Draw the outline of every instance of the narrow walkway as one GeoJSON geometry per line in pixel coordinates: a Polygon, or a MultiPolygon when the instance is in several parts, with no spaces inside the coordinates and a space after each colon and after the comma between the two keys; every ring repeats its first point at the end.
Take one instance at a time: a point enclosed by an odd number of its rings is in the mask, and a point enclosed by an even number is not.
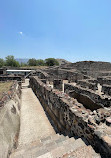
{"type": "Polygon", "coordinates": [[[32,142],[36,141],[42,137],[47,136],[53,134],[55,134],[55,132],[48,119],[39,101],[33,92],[31,88],[28,88],[28,79],[26,79],[24,84],[22,84],[22,103],[21,107],[20,126],[20,131],[18,143],[18,147],[22,145],[26,145],[31,143],[32,142]]]}

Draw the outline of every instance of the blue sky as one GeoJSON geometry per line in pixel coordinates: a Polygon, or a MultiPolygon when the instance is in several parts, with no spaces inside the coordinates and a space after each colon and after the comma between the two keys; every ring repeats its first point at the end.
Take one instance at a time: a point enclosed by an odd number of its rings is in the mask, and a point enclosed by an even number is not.
{"type": "Polygon", "coordinates": [[[13,55],[17,58],[31,58],[44,59],[49,57],[62,58],[73,62],[78,61],[86,60],[109,61],[111,62],[111,0],[0,0],[0,58],[4,58],[8,55],[13,55]]]}

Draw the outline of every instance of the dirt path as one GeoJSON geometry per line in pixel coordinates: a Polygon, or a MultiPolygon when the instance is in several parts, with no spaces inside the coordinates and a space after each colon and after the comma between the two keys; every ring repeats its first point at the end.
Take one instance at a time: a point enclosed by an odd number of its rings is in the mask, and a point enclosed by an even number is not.
{"type": "Polygon", "coordinates": [[[28,79],[27,81],[26,79],[24,84],[22,84],[23,89],[22,90],[22,100],[21,111],[21,115],[20,122],[21,120],[20,131],[18,143],[18,146],[25,145],[30,143],[34,141],[36,141],[42,137],[47,136],[51,134],[54,134],[55,132],[48,119],[39,101],[33,92],[32,89],[27,87],[28,85],[28,79]]]}

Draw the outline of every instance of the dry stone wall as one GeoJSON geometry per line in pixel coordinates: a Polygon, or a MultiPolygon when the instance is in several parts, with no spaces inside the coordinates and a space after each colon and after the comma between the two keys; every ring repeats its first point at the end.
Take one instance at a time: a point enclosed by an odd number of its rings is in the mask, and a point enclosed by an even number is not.
{"type": "Polygon", "coordinates": [[[111,85],[111,78],[107,79],[109,78],[103,77],[98,77],[97,79],[98,81],[101,85],[106,84],[107,85],[111,85]]]}
{"type": "Polygon", "coordinates": [[[81,70],[82,72],[82,70],[97,71],[111,71],[111,63],[107,62],[103,62],[89,61],[80,61],[82,62],[78,62],[69,64],[66,65],[69,65],[70,68],[73,67],[71,68],[76,69],[80,71],[81,70]]]}
{"type": "Polygon", "coordinates": [[[53,82],[53,88],[58,89],[61,91],[62,91],[62,87],[63,81],[59,79],[54,79],[53,82]]]}
{"type": "Polygon", "coordinates": [[[81,85],[81,87],[86,88],[88,88],[94,90],[94,91],[97,90],[97,85],[98,84],[89,82],[86,80],[78,80],[77,83],[77,85],[81,85]]]}
{"type": "Polygon", "coordinates": [[[76,82],[77,80],[81,80],[85,78],[86,76],[79,72],[77,72],[74,70],[68,70],[56,68],[52,68],[54,69],[48,69],[47,72],[49,75],[50,76],[54,79],[58,79],[57,78],[65,80],[69,80],[69,82],[76,82]]]}
{"type": "Polygon", "coordinates": [[[102,127],[94,122],[93,117],[94,113],[87,109],[75,99],[70,97],[65,93],[63,93],[57,90],[55,90],[45,84],[37,77],[31,77],[30,80],[30,86],[39,99],[44,108],[50,116],[54,123],[54,124],[58,129],[60,131],[66,135],[73,136],[77,136],[85,139],[98,151],[105,157],[103,158],[107,158],[111,157],[111,145],[110,141],[111,139],[107,132],[103,132],[103,130],[106,125],[102,123],[102,127]]]}
{"type": "Polygon", "coordinates": [[[6,80],[10,81],[11,80],[24,81],[24,78],[21,76],[0,76],[0,81],[8,81],[6,80]]]}
{"type": "MultiPolygon", "coordinates": [[[[64,91],[69,94],[70,90],[74,95],[75,93],[75,98],[76,96],[76,95],[83,96],[85,96],[91,100],[96,103],[96,107],[98,108],[105,107],[110,107],[111,105],[111,97],[107,96],[100,95],[92,90],[80,87],[81,86],[70,84],[64,84],[64,91]]],[[[79,96],[78,100],[80,98],[79,96]]]]}
{"type": "Polygon", "coordinates": [[[106,84],[102,85],[102,92],[107,95],[111,96],[111,85],[104,85],[106,84]]]}
{"type": "Polygon", "coordinates": [[[36,70],[36,74],[39,78],[44,79],[49,79],[50,78],[48,74],[45,72],[41,70],[36,70]]]}

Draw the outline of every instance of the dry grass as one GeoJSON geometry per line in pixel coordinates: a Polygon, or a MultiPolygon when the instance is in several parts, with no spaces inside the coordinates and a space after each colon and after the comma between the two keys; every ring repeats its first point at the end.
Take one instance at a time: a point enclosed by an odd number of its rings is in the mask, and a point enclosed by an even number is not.
{"type": "Polygon", "coordinates": [[[47,66],[27,66],[25,67],[20,67],[26,69],[28,68],[29,69],[44,69],[49,67],[47,66]]]}
{"type": "Polygon", "coordinates": [[[0,99],[1,97],[3,92],[7,92],[10,88],[12,84],[12,82],[0,82],[0,99]]]}

